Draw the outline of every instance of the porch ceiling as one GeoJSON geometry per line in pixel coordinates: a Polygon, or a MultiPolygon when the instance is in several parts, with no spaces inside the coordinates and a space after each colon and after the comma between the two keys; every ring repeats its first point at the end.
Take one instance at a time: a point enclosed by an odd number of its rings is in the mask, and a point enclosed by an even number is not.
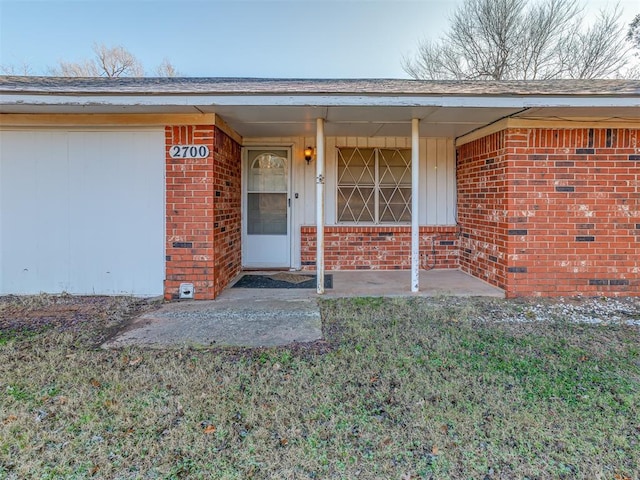
{"type": "Polygon", "coordinates": [[[494,106],[490,107],[466,106],[308,106],[272,105],[156,105],[68,104],[24,104],[2,105],[1,113],[76,114],[102,114],[173,113],[177,114],[214,113],[220,116],[243,137],[272,137],[315,136],[316,117],[325,118],[325,135],[330,136],[355,136],[362,137],[385,136],[409,136],[411,132],[411,118],[420,118],[420,136],[457,138],[508,116],[521,118],[553,120],[557,119],[584,118],[607,120],[615,119],[633,121],[640,121],[640,109],[634,106],[596,107],[557,106],[549,107],[494,106]]]}
{"type": "Polygon", "coordinates": [[[218,114],[235,130],[244,137],[315,136],[316,118],[325,118],[325,136],[357,136],[362,137],[385,136],[410,136],[412,118],[420,118],[420,136],[457,138],[508,116],[514,116],[519,118],[544,119],[585,118],[607,120],[615,119],[634,121],[640,121],[640,110],[635,106],[596,107],[554,106],[550,107],[494,106],[390,106],[386,105],[366,106],[271,106],[255,105],[235,106],[200,106],[199,111],[218,114]]]}
{"type": "Polygon", "coordinates": [[[266,108],[255,106],[246,107],[223,107],[210,110],[217,113],[235,130],[244,137],[315,136],[316,118],[320,117],[325,119],[325,135],[330,136],[357,136],[362,137],[385,136],[409,136],[411,132],[411,118],[421,119],[420,136],[457,137],[509,115],[519,112],[518,108],[441,107],[436,106],[424,107],[357,106],[315,107],[311,106],[266,108]]]}

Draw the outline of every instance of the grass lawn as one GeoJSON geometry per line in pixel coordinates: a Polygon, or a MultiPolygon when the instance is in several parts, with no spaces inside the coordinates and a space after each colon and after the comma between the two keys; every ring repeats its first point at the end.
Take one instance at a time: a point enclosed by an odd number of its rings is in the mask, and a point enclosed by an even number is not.
{"type": "Polygon", "coordinates": [[[359,299],[321,301],[325,341],[312,345],[244,351],[238,349],[153,351],[145,350],[102,351],[94,346],[106,331],[134,307],[125,300],[109,301],[73,330],[39,323],[37,329],[7,327],[6,317],[20,315],[11,301],[4,304],[5,327],[0,333],[0,479],[70,479],[91,478],[126,479],[185,478],[248,479],[535,479],[562,478],[626,480],[640,478],[640,347],[638,326],[578,324],[561,319],[545,322],[495,322],[487,319],[492,311],[515,304],[493,299],[359,299]]]}

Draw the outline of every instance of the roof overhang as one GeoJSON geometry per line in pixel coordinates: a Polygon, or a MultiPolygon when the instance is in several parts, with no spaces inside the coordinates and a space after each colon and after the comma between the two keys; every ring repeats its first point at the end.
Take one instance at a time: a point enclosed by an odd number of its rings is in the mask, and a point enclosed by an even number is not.
{"type": "Polygon", "coordinates": [[[420,135],[458,138],[507,117],[559,119],[566,118],[589,118],[593,121],[617,119],[630,122],[640,122],[640,81],[628,81],[504,82],[422,82],[399,80],[292,80],[228,79],[117,79],[45,79],[24,81],[14,77],[0,78],[0,114],[216,114],[243,137],[274,137],[315,135],[315,119],[324,118],[326,122],[325,133],[329,136],[409,136],[412,118],[420,119],[420,135]]]}

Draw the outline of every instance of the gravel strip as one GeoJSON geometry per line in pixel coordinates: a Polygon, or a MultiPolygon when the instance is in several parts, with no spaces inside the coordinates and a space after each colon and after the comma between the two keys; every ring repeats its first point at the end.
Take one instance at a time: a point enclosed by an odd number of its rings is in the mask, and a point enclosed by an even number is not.
{"type": "Polygon", "coordinates": [[[593,297],[586,298],[570,297],[571,298],[547,299],[519,299],[502,301],[494,304],[479,312],[479,319],[506,322],[543,322],[566,321],[591,324],[621,324],[640,327],[640,298],[615,298],[593,297]]]}

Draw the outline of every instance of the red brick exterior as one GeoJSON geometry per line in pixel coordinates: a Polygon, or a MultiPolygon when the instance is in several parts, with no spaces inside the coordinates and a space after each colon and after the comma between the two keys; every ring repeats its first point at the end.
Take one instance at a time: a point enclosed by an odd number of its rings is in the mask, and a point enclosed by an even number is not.
{"type": "Polygon", "coordinates": [[[505,290],[508,296],[608,295],[640,295],[640,130],[595,128],[577,129],[510,129],[487,136],[458,148],[458,209],[461,226],[460,261],[462,269],[505,290]]]}
{"type": "MultiPolygon", "coordinates": [[[[640,295],[640,129],[579,128],[575,129],[507,128],[457,148],[458,226],[420,226],[421,268],[459,268],[505,290],[507,296],[608,295],[640,295]]],[[[166,265],[165,298],[177,298],[180,282],[194,283],[196,299],[214,299],[241,270],[241,146],[216,126],[166,126],[166,265]],[[170,145],[202,144],[209,146],[210,154],[206,159],[172,159],[169,154],[170,145]]],[[[385,270],[410,268],[411,230],[409,226],[340,226],[325,227],[325,262],[327,270],[385,270]]],[[[301,231],[301,261],[303,270],[315,270],[316,231],[314,226],[302,226],[301,231]]]]}
{"type": "Polygon", "coordinates": [[[241,156],[240,145],[219,129],[210,125],[199,126],[171,126],[165,128],[166,150],[166,264],[165,299],[177,298],[180,282],[194,283],[195,299],[214,299],[241,269],[241,156]],[[191,145],[207,145],[211,154],[205,159],[174,159],[169,156],[170,145],[191,145]]]}
{"type": "Polygon", "coordinates": [[[241,209],[242,188],[241,183],[241,146],[223,131],[216,129],[214,148],[215,159],[213,180],[214,194],[214,222],[213,226],[214,238],[214,269],[215,273],[214,284],[215,297],[221,292],[240,271],[242,266],[241,209]]]}
{"type": "MultiPolygon", "coordinates": [[[[407,226],[327,226],[325,230],[325,269],[330,270],[381,270],[410,269],[411,249],[411,228],[407,226]]],[[[420,231],[420,259],[422,268],[458,268],[457,228],[449,226],[441,227],[421,226],[420,231]]],[[[316,248],[316,226],[302,226],[301,231],[301,261],[303,270],[315,270],[316,248]]]]}
{"type": "Polygon", "coordinates": [[[458,148],[457,175],[458,219],[461,228],[460,245],[460,263],[461,269],[502,289],[506,289],[507,277],[507,242],[508,218],[507,162],[505,147],[505,132],[501,131],[464,145],[458,148]]]}

